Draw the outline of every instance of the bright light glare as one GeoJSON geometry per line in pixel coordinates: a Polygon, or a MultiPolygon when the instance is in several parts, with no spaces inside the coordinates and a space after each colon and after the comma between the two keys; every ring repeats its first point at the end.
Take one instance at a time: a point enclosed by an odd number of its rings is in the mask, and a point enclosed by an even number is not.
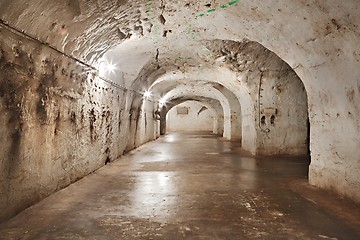
{"type": "Polygon", "coordinates": [[[110,63],[112,62],[108,62],[104,60],[100,62],[99,67],[99,75],[102,77],[107,77],[109,73],[111,74],[115,72],[117,69],[116,64],[110,63]]]}
{"type": "Polygon", "coordinates": [[[162,97],[159,101],[160,106],[162,106],[166,105],[166,100],[163,98],[162,97]]]}
{"type": "Polygon", "coordinates": [[[149,98],[150,98],[152,94],[151,93],[151,92],[147,90],[147,91],[144,92],[143,96],[148,99],[149,98]]]}
{"type": "Polygon", "coordinates": [[[109,63],[105,65],[107,71],[111,73],[113,73],[116,69],[116,65],[111,63],[109,63]]]}

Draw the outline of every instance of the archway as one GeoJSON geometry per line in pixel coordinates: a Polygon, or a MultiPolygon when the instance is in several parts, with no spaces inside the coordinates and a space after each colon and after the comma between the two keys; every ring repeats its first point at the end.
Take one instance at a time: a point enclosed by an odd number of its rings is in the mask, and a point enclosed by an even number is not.
{"type": "Polygon", "coordinates": [[[192,100],[188,100],[175,106],[168,111],[166,119],[167,125],[166,132],[214,132],[215,120],[217,118],[216,113],[213,108],[209,108],[200,102],[192,100]]]}
{"type": "Polygon", "coordinates": [[[171,93],[178,94],[176,91],[186,91],[187,86],[193,88],[197,88],[196,92],[203,88],[208,90],[208,94],[216,97],[224,104],[229,105],[224,109],[229,109],[228,121],[228,125],[229,130],[226,137],[232,140],[237,140],[241,139],[241,116],[242,116],[240,103],[239,100],[235,94],[227,88],[222,85],[221,84],[211,80],[202,80],[195,75],[189,74],[188,78],[169,77],[169,78],[165,75],[160,76],[157,80],[153,82],[149,89],[153,94],[155,96],[163,101],[168,101],[173,97],[171,93]]]}

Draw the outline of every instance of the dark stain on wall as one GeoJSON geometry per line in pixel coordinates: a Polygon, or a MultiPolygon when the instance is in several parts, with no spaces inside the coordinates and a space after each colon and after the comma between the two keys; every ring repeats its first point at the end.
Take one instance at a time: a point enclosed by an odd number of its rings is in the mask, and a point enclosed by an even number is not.
{"type": "Polygon", "coordinates": [[[13,161],[17,159],[18,159],[19,155],[20,155],[21,137],[22,130],[21,125],[20,127],[15,129],[11,135],[12,143],[10,150],[10,155],[11,163],[15,162],[13,161]]]}
{"type": "Polygon", "coordinates": [[[0,61],[0,72],[2,73],[0,77],[0,96],[1,100],[4,104],[4,107],[8,114],[8,119],[7,128],[10,129],[11,145],[9,151],[9,165],[10,169],[15,168],[15,162],[19,159],[21,143],[22,134],[24,122],[24,114],[22,108],[22,104],[23,96],[27,87],[27,81],[23,81],[16,77],[15,64],[10,63],[5,60],[5,57],[2,57],[0,61]]]}
{"type": "Polygon", "coordinates": [[[108,148],[106,148],[105,153],[106,157],[105,164],[106,165],[111,162],[110,151],[110,149],[108,148]]]}
{"type": "Polygon", "coordinates": [[[37,91],[39,95],[39,99],[36,106],[36,112],[39,118],[41,124],[45,124],[47,117],[46,102],[48,99],[46,92],[46,89],[44,85],[40,83],[38,88],[37,91]]]}
{"type": "Polygon", "coordinates": [[[70,115],[70,121],[74,124],[76,125],[76,114],[73,110],[70,115]]]}
{"type": "MultiPolygon", "coordinates": [[[[106,158],[105,164],[110,163],[112,160],[110,152],[110,148],[112,144],[113,141],[112,136],[113,138],[112,116],[112,115],[110,111],[108,110],[106,111],[104,111],[102,116],[105,118],[106,129],[105,142],[105,146],[107,146],[107,148],[105,152],[106,158]]],[[[107,109],[109,109],[109,106],[107,106],[107,109]]]]}
{"type": "Polygon", "coordinates": [[[118,114],[118,131],[121,132],[121,121],[122,123],[121,118],[122,114],[122,110],[120,110],[118,114]]]}
{"type": "Polygon", "coordinates": [[[92,143],[96,140],[95,126],[94,125],[96,121],[96,116],[94,108],[92,108],[89,113],[89,117],[90,129],[90,139],[92,143]]]}
{"type": "Polygon", "coordinates": [[[60,111],[58,111],[55,119],[55,125],[54,134],[57,135],[58,130],[59,132],[60,124],[60,111]]]}
{"type": "Polygon", "coordinates": [[[82,105],[80,113],[81,116],[80,117],[81,123],[84,123],[84,117],[85,119],[84,112],[85,105],[82,105]]]}
{"type": "Polygon", "coordinates": [[[353,102],[355,97],[355,90],[353,89],[349,89],[346,94],[347,94],[347,98],[348,98],[350,102],[353,102]]]}
{"type": "Polygon", "coordinates": [[[40,79],[39,84],[36,91],[38,94],[38,101],[36,107],[36,112],[38,117],[41,124],[45,124],[47,120],[48,115],[47,111],[47,107],[49,98],[49,94],[48,91],[49,87],[55,86],[56,82],[56,79],[54,75],[54,71],[50,74],[44,74],[40,76],[40,79]]]}

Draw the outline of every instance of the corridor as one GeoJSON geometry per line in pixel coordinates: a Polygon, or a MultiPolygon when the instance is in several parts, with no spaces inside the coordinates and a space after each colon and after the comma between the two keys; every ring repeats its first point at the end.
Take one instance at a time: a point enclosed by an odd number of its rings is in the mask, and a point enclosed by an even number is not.
{"type": "Polygon", "coordinates": [[[38,240],[49,239],[170,239],[337,239],[360,239],[360,207],[323,190],[318,190],[307,185],[307,178],[309,162],[306,157],[277,157],[253,158],[241,149],[238,142],[228,141],[213,134],[195,133],[170,133],[153,142],[148,143],[132,151],[66,188],[56,193],[36,204],[0,225],[0,239],[34,239],[38,240]]]}

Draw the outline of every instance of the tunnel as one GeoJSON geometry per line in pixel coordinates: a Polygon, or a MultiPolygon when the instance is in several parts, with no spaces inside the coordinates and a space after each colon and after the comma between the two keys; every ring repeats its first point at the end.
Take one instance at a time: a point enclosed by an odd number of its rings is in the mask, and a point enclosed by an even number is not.
{"type": "MultiPolygon", "coordinates": [[[[235,165],[233,171],[238,167],[260,172],[254,175],[246,171],[232,179],[225,179],[228,173],[219,171],[213,176],[226,184],[243,187],[238,181],[246,181],[251,186],[271,188],[254,180],[264,172],[260,179],[273,170],[280,169],[278,175],[286,178],[292,171],[289,166],[302,165],[302,187],[333,196],[340,201],[348,201],[359,210],[360,192],[360,3],[356,0],[301,1],[220,0],[180,1],[154,0],[28,0],[0,0],[0,131],[2,138],[0,157],[0,223],[6,224],[30,208],[102,171],[126,163],[130,169],[135,169],[140,163],[125,160],[143,149],[159,159],[173,158],[175,162],[183,156],[180,150],[183,144],[185,152],[235,165]],[[171,151],[169,144],[177,144],[171,151]],[[157,148],[157,143],[165,145],[157,148]]],[[[150,174],[139,188],[146,192],[146,184],[180,190],[182,185],[169,184],[168,178],[177,175],[161,168],[156,178],[150,174]]],[[[346,215],[358,224],[352,228],[360,237],[360,221],[355,212],[346,215]]],[[[193,169],[195,175],[218,165],[209,160],[201,163],[204,168],[197,172],[193,169]]],[[[190,239],[188,227],[182,227],[178,239],[190,239]]],[[[247,231],[245,239],[265,239],[271,235],[253,235],[247,231]]],[[[315,234],[318,239],[332,237],[327,234],[315,234]]],[[[241,235],[225,235],[224,239],[236,239],[241,235]]],[[[165,236],[151,239],[171,239],[171,233],[165,236]]],[[[291,239],[289,235],[282,235],[277,239],[291,239]]],[[[314,239],[303,234],[299,239],[314,239]]],[[[200,203],[209,197],[197,197],[200,203]]],[[[214,233],[206,239],[216,239],[214,233]]],[[[199,184],[199,190],[206,186],[199,184]]]]}

